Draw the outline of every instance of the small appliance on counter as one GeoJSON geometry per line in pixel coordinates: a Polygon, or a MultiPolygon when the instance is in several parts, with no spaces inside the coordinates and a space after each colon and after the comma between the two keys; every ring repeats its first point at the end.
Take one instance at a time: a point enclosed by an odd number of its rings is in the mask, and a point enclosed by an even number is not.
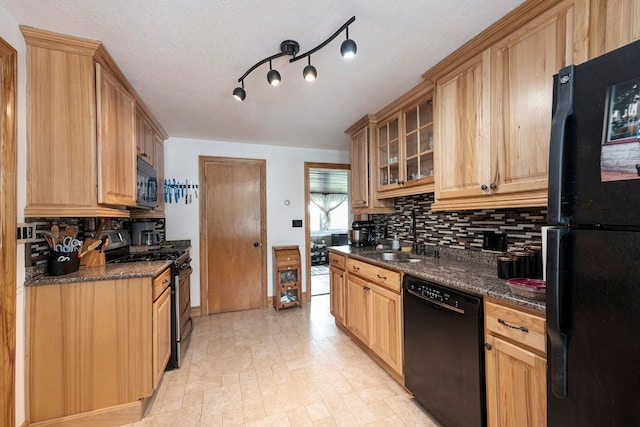
{"type": "Polygon", "coordinates": [[[352,228],[349,232],[350,236],[350,244],[352,247],[375,246],[376,244],[376,229],[374,221],[368,221],[361,220],[357,221],[352,221],[352,228]]]}
{"type": "Polygon", "coordinates": [[[151,250],[159,249],[162,242],[161,233],[155,230],[155,223],[150,221],[136,221],[131,223],[132,231],[132,238],[131,243],[134,245],[146,245],[151,250]]]}

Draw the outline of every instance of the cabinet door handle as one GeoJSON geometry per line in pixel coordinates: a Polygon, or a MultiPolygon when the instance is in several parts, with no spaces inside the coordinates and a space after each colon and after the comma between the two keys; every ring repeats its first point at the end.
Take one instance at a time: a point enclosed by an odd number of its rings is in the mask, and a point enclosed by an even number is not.
{"type": "Polygon", "coordinates": [[[510,328],[519,330],[524,332],[527,333],[529,332],[528,328],[522,326],[518,326],[514,325],[508,323],[502,319],[498,319],[498,322],[503,325],[510,328]]]}
{"type": "Polygon", "coordinates": [[[493,190],[494,190],[498,187],[497,186],[495,183],[491,183],[490,185],[490,189],[493,190]]]}
{"type": "Polygon", "coordinates": [[[370,287],[366,286],[363,286],[363,290],[368,291],[370,290],[370,287]]]}
{"type": "Polygon", "coordinates": [[[377,276],[379,279],[386,280],[387,278],[387,277],[379,275],[378,273],[377,276]]]}
{"type": "Polygon", "coordinates": [[[403,179],[402,181],[398,181],[398,184],[403,186],[404,184],[405,186],[405,182],[403,179]]]}
{"type": "Polygon", "coordinates": [[[488,188],[486,184],[482,184],[481,186],[481,190],[485,191],[485,190],[489,189],[488,188]]]}
{"type": "Polygon", "coordinates": [[[485,343],[485,348],[488,350],[492,350],[492,345],[489,343],[485,343]]]}

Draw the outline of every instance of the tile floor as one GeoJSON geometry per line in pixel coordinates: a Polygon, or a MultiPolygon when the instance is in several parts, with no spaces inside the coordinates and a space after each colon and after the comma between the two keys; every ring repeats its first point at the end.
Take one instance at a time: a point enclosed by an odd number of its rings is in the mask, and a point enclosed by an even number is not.
{"type": "Polygon", "coordinates": [[[181,369],[166,372],[143,420],[129,426],[168,426],[172,427],[211,426],[301,426],[436,426],[402,388],[346,335],[335,326],[333,317],[329,313],[329,295],[315,297],[301,308],[290,308],[277,313],[271,308],[221,314],[195,318],[195,329],[185,362],[181,369]]]}

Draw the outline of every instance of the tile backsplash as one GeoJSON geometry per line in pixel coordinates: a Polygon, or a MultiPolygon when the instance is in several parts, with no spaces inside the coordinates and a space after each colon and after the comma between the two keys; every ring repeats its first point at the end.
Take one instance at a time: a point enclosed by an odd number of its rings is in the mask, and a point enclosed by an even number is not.
{"type": "MultiPolygon", "coordinates": [[[[40,231],[50,231],[53,224],[57,224],[62,231],[68,226],[75,227],[78,238],[82,240],[97,229],[98,223],[96,218],[26,218],[26,222],[32,223],[36,223],[36,236],[39,238],[34,242],[25,245],[25,263],[26,267],[30,267],[42,265],[46,265],[49,248],[40,231]]],[[[104,223],[103,230],[130,229],[132,220],[128,218],[103,218],[104,223]]],[[[155,219],[155,229],[160,231],[164,237],[164,219],[155,219]]]]}
{"type": "Polygon", "coordinates": [[[396,198],[394,213],[373,215],[379,238],[392,238],[396,233],[402,242],[413,242],[412,223],[412,213],[415,208],[416,215],[416,226],[418,243],[426,243],[427,245],[478,251],[482,251],[483,231],[503,232],[507,234],[507,245],[509,250],[531,242],[539,242],[541,238],[541,226],[546,225],[547,208],[543,207],[538,208],[492,209],[461,211],[432,211],[431,206],[434,201],[434,194],[430,193],[396,198]]]}

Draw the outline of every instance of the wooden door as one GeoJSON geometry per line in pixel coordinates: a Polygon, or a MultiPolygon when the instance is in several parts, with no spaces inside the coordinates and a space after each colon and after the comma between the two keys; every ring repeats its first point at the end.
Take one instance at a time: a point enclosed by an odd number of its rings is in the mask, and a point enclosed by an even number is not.
{"type": "Polygon", "coordinates": [[[368,134],[369,128],[366,126],[351,137],[351,170],[354,172],[351,176],[351,201],[352,209],[365,208],[369,206],[369,180],[368,167],[369,163],[368,152],[368,134]]]}
{"type": "Polygon", "coordinates": [[[370,285],[371,303],[371,322],[372,322],[370,342],[371,349],[393,369],[398,375],[402,375],[402,348],[403,350],[401,299],[400,295],[387,290],[378,286],[370,285]]]}
{"type": "Polygon", "coordinates": [[[343,270],[330,266],[330,311],[337,323],[344,324],[345,302],[345,273],[343,270]]]}
{"type": "Polygon", "coordinates": [[[494,144],[492,148],[492,182],[497,185],[495,192],[504,193],[520,193],[532,191],[546,191],[547,186],[549,147],[553,98],[553,75],[568,62],[567,55],[571,53],[572,40],[569,22],[573,19],[573,8],[568,9],[563,5],[538,18],[525,27],[502,40],[492,48],[492,137],[494,144]]]}
{"type": "Polygon", "coordinates": [[[113,205],[136,206],[136,186],[137,172],[135,125],[135,99],[111,74],[96,63],[97,101],[98,178],[98,202],[113,205]]]}
{"type": "Polygon", "coordinates": [[[19,312],[17,317],[16,290],[16,255],[17,251],[16,234],[17,213],[16,184],[17,154],[17,108],[17,51],[0,38],[0,269],[2,276],[0,283],[0,347],[0,404],[3,409],[0,413],[0,425],[15,425],[16,343],[16,319],[20,319],[19,312]]]}
{"type": "Polygon", "coordinates": [[[435,184],[436,200],[455,197],[481,196],[489,190],[490,164],[489,105],[489,55],[486,51],[477,56],[462,69],[438,81],[436,91],[436,114],[435,121],[437,129],[434,151],[435,155],[435,184]]]}
{"type": "Polygon", "coordinates": [[[258,308],[266,305],[266,251],[263,245],[266,240],[265,221],[265,172],[266,162],[262,160],[200,157],[201,193],[204,199],[201,205],[201,258],[202,272],[201,303],[207,314],[258,308]]]}
{"type": "Polygon", "coordinates": [[[489,349],[485,350],[486,358],[486,370],[487,414],[489,427],[527,426],[546,426],[546,363],[545,359],[531,352],[492,335],[487,335],[487,344],[489,349]]]}
{"type": "Polygon", "coordinates": [[[367,282],[355,276],[347,275],[346,286],[346,327],[354,336],[361,340],[364,344],[369,345],[370,331],[369,333],[370,323],[370,300],[369,287],[367,282]]]}

